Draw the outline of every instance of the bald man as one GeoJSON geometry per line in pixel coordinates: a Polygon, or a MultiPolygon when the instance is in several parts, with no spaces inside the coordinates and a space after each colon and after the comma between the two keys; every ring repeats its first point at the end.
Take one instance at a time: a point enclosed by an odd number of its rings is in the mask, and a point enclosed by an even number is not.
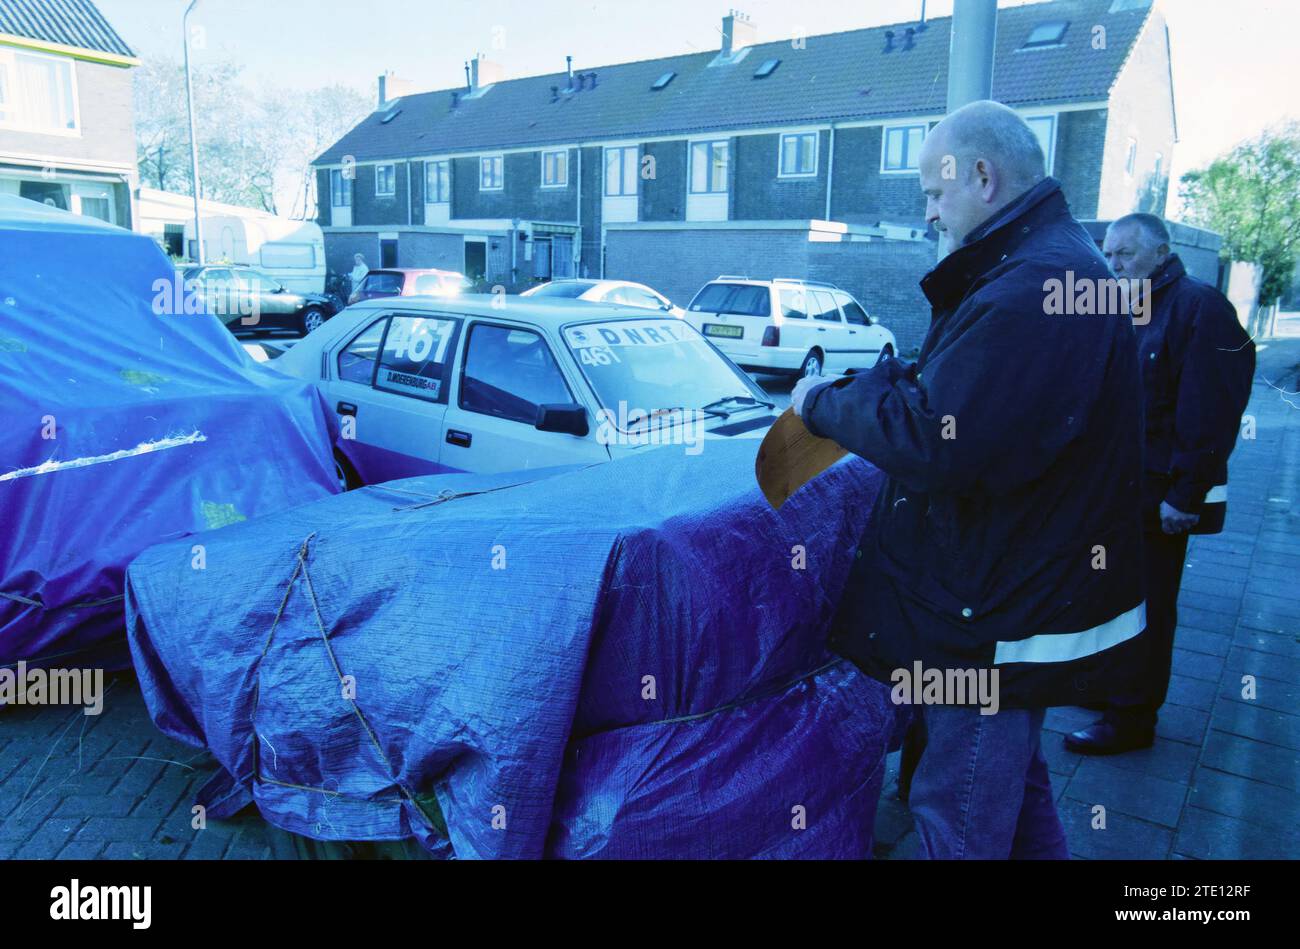
{"type": "Polygon", "coordinates": [[[1144,628],[1140,562],[1141,392],[1132,321],[1128,314],[1060,313],[1058,284],[1112,280],[1092,238],[1072,217],[1058,183],[1045,175],[1043,151],[1032,131],[1010,108],[983,101],[957,110],[928,134],[920,155],[920,183],[932,223],[949,253],[920,283],[932,306],[932,323],[915,364],[895,359],[836,381],[804,380],[795,388],[793,404],[809,428],[871,461],[889,476],[859,546],[830,640],[833,648],[892,689],[924,726],[926,738],[908,799],[924,856],[935,858],[1064,858],[1069,856],[1039,739],[1046,707],[1103,701],[1132,671],[1144,628]],[[917,690],[917,677],[936,687],[917,690]]]}
{"type": "Polygon", "coordinates": [[[1146,452],[1143,488],[1149,650],[1138,689],[1116,693],[1100,721],[1065,737],[1066,748],[1080,754],[1109,755],[1149,747],[1154,741],[1158,712],[1168,692],[1177,619],[1177,601],[1190,533],[1212,534],[1222,531],[1227,501],[1227,464],[1248,401],[1255,362],[1255,348],[1230,301],[1215,288],[1189,275],[1178,255],[1171,252],[1169,231],[1160,217],[1138,213],[1114,221],[1108,229],[1102,250],[1117,278],[1147,282],[1146,318],[1137,321],[1137,336],[1144,386],[1146,452]]]}

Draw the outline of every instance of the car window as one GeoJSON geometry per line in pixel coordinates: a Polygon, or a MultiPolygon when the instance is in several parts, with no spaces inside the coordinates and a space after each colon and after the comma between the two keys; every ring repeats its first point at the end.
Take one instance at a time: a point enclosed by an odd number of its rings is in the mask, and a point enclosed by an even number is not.
{"type": "Polygon", "coordinates": [[[227,269],[208,269],[202,273],[201,281],[204,285],[210,287],[226,287],[233,283],[233,275],[231,271],[227,269]]]}
{"type": "Polygon", "coordinates": [[[370,385],[373,379],[376,359],[387,324],[387,317],[377,321],[358,336],[353,341],[338,357],[338,378],[342,381],[347,381],[370,385]]]}
{"type": "Polygon", "coordinates": [[[769,287],[760,285],[714,283],[706,286],[697,295],[689,308],[693,311],[703,311],[727,314],[769,317],[771,310],[769,287]]]}
{"type": "Polygon", "coordinates": [[[784,318],[804,319],[808,317],[810,302],[805,291],[800,288],[793,289],[783,289],[779,291],[782,314],[784,318]]]}
{"type": "Polygon", "coordinates": [[[538,334],[527,330],[477,323],[472,327],[467,344],[460,396],[460,407],[473,412],[508,419],[530,425],[535,424],[539,404],[570,403],[574,401],[548,346],[538,334]]]}
{"type": "Polygon", "coordinates": [[[663,308],[664,301],[649,291],[634,287],[625,287],[623,290],[624,302],[629,305],[649,309],[659,310],[663,308]]]}
{"type": "Polygon", "coordinates": [[[813,310],[812,314],[815,319],[828,322],[842,322],[836,303],[829,293],[822,291],[810,291],[809,295],[812,301],[813,310]]]}
{"type": "Polygon", "coordinates": [[[383,345],[374,385],[379,389],[445,404],[450,364],[455,351],[454,344],[461,320],[441,316],[421,317],[406,315],[394,315],[391,320],[383,345]]]}
{"type": "Polygon", "coordinates": [[[403,283],[403,275],[395,273],[372,272],[365,277],[361,287],[362,292],[373,293],[400,294],[403,283]]]}
{"type": "Polygon", "coordinates": [[[870,320],[864,309],[847,293],[836,293],[835,297],[842,309],[847,322],[856,325],[870,325],[870,320]]]}
{"type": "Polygon", "coordinates": [[[603,407],[608,411],[608,423],[625,431],[681,421],[682,413],[672,414],[676,410],[694,411],[728,396],[757,397],[761,395],[742,373],[718,352],[688,322],[666,315],[571,325],[563,330],[563,338],[603,407]]]}
{"type": "Polygon", "coordinates": [[[557,281],[540,285],[531,295],[538,297],[577,298],[590,289],[592,284],[579,281],[557,281]]]}

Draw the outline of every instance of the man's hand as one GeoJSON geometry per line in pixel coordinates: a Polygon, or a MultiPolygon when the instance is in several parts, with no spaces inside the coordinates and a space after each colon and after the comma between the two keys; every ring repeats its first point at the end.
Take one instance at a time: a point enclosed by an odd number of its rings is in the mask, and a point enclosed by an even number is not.
{"type": "Polygon", "coordinates": [[[1166,502],[1162,501],[1160,507],[1160,516],[1163,532],[1170,535],[1176,535],[1188,532],[1199,522],[1199,516],[1185,513],[1175,508],[1166,502]]]}
{"type": "Polygon", "coordinates": [[[791,393],[791,403],[796,415],[803,417],[804,401],[811,390],[823,384],[834,381],[836,377],[827,378],[816,376],[804,376],[798,380],[791,393]]]}

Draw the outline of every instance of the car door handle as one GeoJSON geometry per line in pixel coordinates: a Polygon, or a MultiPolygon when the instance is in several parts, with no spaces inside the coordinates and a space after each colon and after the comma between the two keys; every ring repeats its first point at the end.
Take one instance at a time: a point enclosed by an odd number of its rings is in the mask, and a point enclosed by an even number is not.
{"type": "Polygon", "coordinates": [[[826,332],[826,328],[824,327],[819,327],[817,328],[818,332],[826,332]]]}
{"type": "Polygon", "coordinates": [[[339,402],[336,407],[338,414],[342,415],[355,417],[357,414],[357,406],[351,403],[343,402],[339,402]]]}
{"type": "Polygon", "coordinates": [[[472,440],[472,434],[467,432],[448,429],[445,442],[462,447],[470,447],[472,440]]]}

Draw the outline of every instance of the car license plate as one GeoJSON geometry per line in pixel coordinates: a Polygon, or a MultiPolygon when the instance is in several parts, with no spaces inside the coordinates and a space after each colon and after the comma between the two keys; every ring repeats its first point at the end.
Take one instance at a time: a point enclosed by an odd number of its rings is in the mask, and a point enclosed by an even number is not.
{"type": "Polygon", "coordinates": [[[703,324],[704,335],[731,338],[742,338],[744,332],[743,327],[737,326],[714,324],[703,324]]]}

